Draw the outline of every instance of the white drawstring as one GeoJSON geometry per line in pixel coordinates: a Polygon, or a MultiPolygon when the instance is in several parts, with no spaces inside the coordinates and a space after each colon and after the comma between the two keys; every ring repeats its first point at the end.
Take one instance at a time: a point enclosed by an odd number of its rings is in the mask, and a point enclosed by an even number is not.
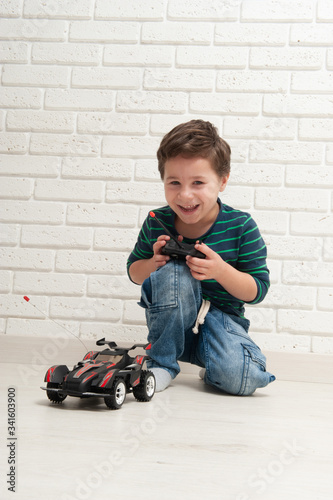
{"type": "Polygon", "coordinates": [[[204,324],[205,318],[209,310],[210,306],[210,302],[204,299],[203,300],[201,306],[198,313],[194,327],[192,329],[193,333],[198,334],[199,332],[199,325],[200,325],[204,324]]]}

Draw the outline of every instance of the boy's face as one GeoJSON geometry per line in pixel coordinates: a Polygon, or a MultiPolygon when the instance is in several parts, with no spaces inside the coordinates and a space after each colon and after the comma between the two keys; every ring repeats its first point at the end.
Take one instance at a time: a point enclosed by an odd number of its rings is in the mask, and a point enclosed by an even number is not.
{"type": "Polygon", "coordinates": [[[217,216],[219,208],[217,202],[218,194],[225,189],[229,176],[220,178],[212,167],[210,160],[201,157],[189,158],[185,158],[180,155],[167,161],[165,165],[164,178],[164,185],[166,201],[176,214],[182,224],[188,225],[197,226],[199,231],[202,227],[212,225],[217,216]]]}

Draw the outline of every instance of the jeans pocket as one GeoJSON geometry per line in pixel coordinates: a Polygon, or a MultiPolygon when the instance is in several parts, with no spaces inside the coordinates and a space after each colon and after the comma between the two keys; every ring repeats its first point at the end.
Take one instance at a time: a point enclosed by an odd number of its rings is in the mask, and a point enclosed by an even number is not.
{"type": "Polygon", "coordinates": [[[238,394],[239,395],[245,396],[253,394],[257,388],[264,387],[271,381],[271,376],[266,371],[266,359],[259,347],[254,344],[242,344],[244,352],[244,368],[242,382],[240,390],[238,394]]]}
{"type": "Polygon", "coordinates": [[[228,333],[240,336],[247,340],[251,340],[248,334],[244,328],[238,323],[232,319],[227,314],[223,314],[223,318],[224,326],[225,329],[228,333]]]}
{"type": "Polygon", "coordinates": [[[242,344],[243,348],[246,349],[246,350],[251,358],[251,360],[259,365],[259,367],[262,371],[266,371],[266,358],[262,352],[261,351],[259,347],[254,344],[248,345],[250,344],[242,344]]]}

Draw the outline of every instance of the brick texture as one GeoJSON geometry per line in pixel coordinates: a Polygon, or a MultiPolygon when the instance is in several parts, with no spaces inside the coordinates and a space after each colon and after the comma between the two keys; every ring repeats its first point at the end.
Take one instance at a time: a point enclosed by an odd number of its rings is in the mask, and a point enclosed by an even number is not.
{"type": "Polygon", "coordinates": [[[1,74],[0,103],[0,335],[55,336],[64,334],[52,320],[57,319],[84,338],[108,338],[120,341],[145,341],[146,331],[143,310],[136,305],[141,290],[127,279],[125,264],[128,253],[133,246],[141,224],[149,210],[165,204],[163,186],[158,175],[155,152],[163,135],[175,125],[196,117],[212,121],[232,147],[232,175],[222,199],[230,205],[251,212],[260,227],[267,244],[272,285],[264,303],[247,309],[254,338],[264,349],[323,353],[333,353],[333,193],[333,96],[333,13],[331,0],[241,0],[222,1],[190,0],[157,2],[153,0],[74,0],[70,2],[25,0],[0,3],[0,54],[1,74]],[[45,315],[23,300],[22,295],[29,294],[32,301],[45,315]]]}

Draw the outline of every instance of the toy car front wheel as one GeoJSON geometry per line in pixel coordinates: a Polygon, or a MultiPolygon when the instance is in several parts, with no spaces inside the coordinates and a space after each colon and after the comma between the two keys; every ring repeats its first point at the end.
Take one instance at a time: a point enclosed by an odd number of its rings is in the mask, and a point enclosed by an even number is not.
{"type": "Polygon", "coordinates": [[[151,400],[154,395],[155,391],[155,378],[154,374],[150,371],[142,371],[141,375],[140,382],[137,386],[133,388],[133,393],[135,397],[138,401],[146,402],[151,400]]]}
{"type": "Polygon", "coordinates": [[[115,381],[112,392],[109,396],[105,397],[105,403],[108,408],[113,409],[120,409],[124,402],[126,398],[126,387],[125,382],[121,379],[119,379],[115,381]]]}
{"type": "MultiPolygon", "coordinates": [[[[58,391],[48,390],[46,391],[48,399],[52,402],[59,403],[60,403],[66,399],[67,395],[60,392],[58,391]]],[[[51,389],[54,388],[59,388],[59,384],[55,383],[48,382],[47,384],[47,388],[51,389]]]]}

